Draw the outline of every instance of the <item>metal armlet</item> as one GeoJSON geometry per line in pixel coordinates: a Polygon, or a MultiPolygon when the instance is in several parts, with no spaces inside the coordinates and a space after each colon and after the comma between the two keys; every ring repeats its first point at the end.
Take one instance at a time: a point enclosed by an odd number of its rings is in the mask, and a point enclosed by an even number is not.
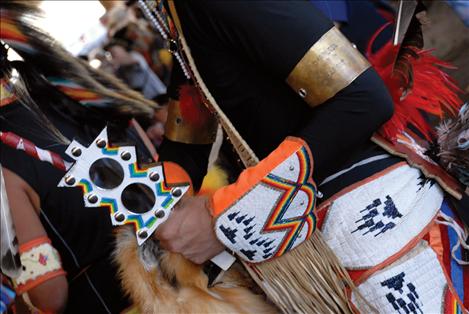
{"type": "Polygon", "coordinates": [[[286,83],[293,89],[311,106],[314,107],[323,103],[332,97],[351,83],[370,66],[366,59],[345,37],[335,26],[327,32],[316,42],[312,46],[293,69],[287,78],[286,83]]]}

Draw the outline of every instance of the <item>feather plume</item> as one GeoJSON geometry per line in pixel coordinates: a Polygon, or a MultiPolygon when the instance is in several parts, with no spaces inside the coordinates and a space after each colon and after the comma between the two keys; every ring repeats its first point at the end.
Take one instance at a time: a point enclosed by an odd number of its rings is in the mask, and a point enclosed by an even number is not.
{"type": "Polygon", "coordinates": [[[197,128],[203,127],[206,123],[206,122],[212,118],[212,115],[206,106],[203,102],[202,98],[198,89],[194,86],[190,84],[185,84],[180,87],[179,92],[180,109],[183,119],[188,123],[192,125],[197,128]]]}
{"type": "Polygon", "coordinates": [[[69,80],[97,94],[104,99],[108,100],[109,107],[118,112],[136,117],[151,118],[155,109],[160,108],[157,104],[145,98],[140,94],[128,88],[123,83],[107,74],[92,68],[85,62],[76,58],[66,51],[63,47],[47,34],[33,25],[30,20],[39,19],[42,13],[36,6],[23,1],[1,1],[0,5],[2,20],[2,27],[0,31],[2,40],[6,42],[27,62],[33,65],[43,75],[47,77],[52,76],[69,80]]]}
{"type": "Polygon", "coordinates": [[[379,33],[391,24],[389,23],[380,28],[371,39],[368,45],[367,52],[368,59],[385,83],[393,99],[395,110],[393,117],[379,130],[380,134],[392,142],[396,141],[398,135],[411,124],[429,141],[435,136],[435,132],[425,119],[423,113],[434,115],[441,119],[446,115],[455,116],[462,103],[457,94],[460,90],[450,76],[442,70],[447,69],[455,69],[451,65],[433,56],[430,50],[422,50],[423,43],[420,22],[415,14],[401,45],[394,46],[390,41],[376,53],[372,53],[372,46],[379,33]]]}
{"type": "Polygon", "coordinates": [[[419,0],[415,9],[409,25],[404,35],[402,42],[399,47],[392,70],[393,74],[397,78],[400,83],[401,87],[404,87],[403,94],[404,96],[412,88],[414,80],[413,75],[413,68],[410,59],[419,57],[416,54],[415,49],[422,49],[424,45],[423,36],[420,20],[417,18],[417,14],[424,12],[425,8],[419,0]]]}
{"type": "Polygon", "coordinates": [[[439,153],[437,155],[439,158],[440,164],[451,174],[467,187],[469,187],[469,104],[466,103],[461,109],[457,118],[444,121],[437,127],[439,153]]]}

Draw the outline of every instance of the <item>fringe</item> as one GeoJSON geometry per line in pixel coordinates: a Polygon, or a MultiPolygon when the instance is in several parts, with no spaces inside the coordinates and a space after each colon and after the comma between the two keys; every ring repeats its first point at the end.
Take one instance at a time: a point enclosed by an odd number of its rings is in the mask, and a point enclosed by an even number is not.
{"type": "Polygon", "coordinates": [[[457,236],[458,240],[456,244],[451,248],[451,255],[453,260],[457,263],[462,266],[469,266],[469,262],[463,260],[456,257],[456,251],[462,246],[463,250],[469,250],[469,244],[465,242],[468,238],[469,232],[469,228],[464,225],[460,225],[451,217],[440,211],[435,222],[442,225],[446,225],[449,228],[453,229],[457,236]]]}
{"type": "MultiPolygon", "coordinates": [[[[347,291],[355,290],[355,286],[348,274],[335,255],[325,242],[320,232],[316,231],[311,237],[297,248],[280,257],[267,262],[248,266],[248,271],[256,271],[262,279],[258,283],[274,303],[285,313],[354,313],[354,307],[349,298],[347,291]]],[[[253,278],[260,278],[254,274],[253,278]]]]}

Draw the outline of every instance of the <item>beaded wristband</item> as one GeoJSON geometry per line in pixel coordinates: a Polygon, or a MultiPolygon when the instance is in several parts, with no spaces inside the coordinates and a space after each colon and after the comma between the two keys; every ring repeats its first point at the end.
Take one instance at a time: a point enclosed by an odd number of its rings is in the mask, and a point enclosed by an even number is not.
{"type": "Polygon", "coordinates": [[[41,237],[20,245],[19,249],[21,262],[23,267],[23,270],[20,276],[15,280],[17,293],[21,294],[37,286],[46,281],[58,276],[66,274],[61,265],[60,257],[56,249],[50,244],[51,242],[49,238],[45,237],[41,237]]]}

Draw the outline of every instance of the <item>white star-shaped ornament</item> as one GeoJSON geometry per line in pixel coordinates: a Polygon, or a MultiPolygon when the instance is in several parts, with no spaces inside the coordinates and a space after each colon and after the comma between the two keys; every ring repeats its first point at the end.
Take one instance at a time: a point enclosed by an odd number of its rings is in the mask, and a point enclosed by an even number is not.
{"type": "Polygon", "coordinates": [[[140,169],[137,162],[135,147],[131,146],[113,147],[109,145],[106,127],[87,148],[74,140],[68,147],[65,153],[76,161],[57,185],[61,187],[81,187],[83,191],[83,197],[86,207],[107,207],[110,213],[112,224],[116,226],[128,224],[134,224],[138,245],[144,243],[157,228],[162,223],[168,218],[172,209],[188,190],[190,186],[186,183],[168,186],[165,181],[164,170],[161,163],[149,168],[140,169]]]}

